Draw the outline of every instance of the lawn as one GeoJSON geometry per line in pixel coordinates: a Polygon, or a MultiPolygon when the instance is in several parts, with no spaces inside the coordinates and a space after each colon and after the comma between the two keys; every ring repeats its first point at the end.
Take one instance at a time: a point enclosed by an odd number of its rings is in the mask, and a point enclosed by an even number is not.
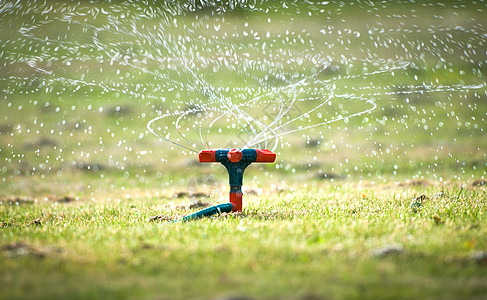
{"type": "Polygon", "coordinates": [[[485,181],[470,184],[426,182],[396,184],[346,183],[315,182],[312,186],[297,185],[291,189],[282,188],[279,192],[266,191],[258,195],[246,195],[244,211],[186,223],[167,222],[194,211],[204,204],[206,199],[175,198],[148,193],[145,189],[134,192],[131,198],[94,200],[38,199],[36,203],[23,203],[13,198],[11,203],[4,201],[0,211],[2,216],[2,297],[6,299],[21,299],[27,296],[39,299],[59,298],[182,299],[195,298],[212,299],[237,296],[261,299],[369,299],[377,298],[426,299],[432,298],[480,299],[486,296],[486,194],[485,181]],[[418,207],[410,205],[421,195],[427,196],[418,207]]]}

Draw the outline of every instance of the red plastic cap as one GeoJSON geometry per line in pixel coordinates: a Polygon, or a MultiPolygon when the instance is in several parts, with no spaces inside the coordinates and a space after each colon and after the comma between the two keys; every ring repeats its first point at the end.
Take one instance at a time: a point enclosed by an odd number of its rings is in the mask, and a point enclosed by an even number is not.
{"type": "Polygon", "coordinates": [[[257,155],[256,162],[274,162],[276,158],[276,154],[269,150],[265,149],[256,149],[257,155]]]}
{"type": "Polygon", "coordinates": [[[199,154],[199,162],[217,162],[216,159],[216,150],[202,150],[199,154]]]}
{"type": "Polygon", "coordinates": [[[242,153],[239,149],[232,149],[228,152],[227,157],[229,160],[230,161],[234,163],[239,162],[242,158],[243,154],[242,153]]]}

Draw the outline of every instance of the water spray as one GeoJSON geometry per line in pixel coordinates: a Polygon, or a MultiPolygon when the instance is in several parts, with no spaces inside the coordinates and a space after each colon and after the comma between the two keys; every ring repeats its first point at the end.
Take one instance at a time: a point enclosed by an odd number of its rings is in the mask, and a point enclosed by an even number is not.
{"type": "Polygon", "coordinates": [[[219,213],[241,212],[243,207],[242,198],[243,194],[241,189],[243,182],[243,174],[246,168],[253,162],[262,163],[270,163],[275,162],[276,154],[269,150],[265,149],[214,149],[210,150],[203,150],[199,152],[199,162],[204,163],[220,162],[227,169],[229,176],[229,203],[220,204],[210,207],[189,215],[179,220],[186,221],[197,219],[219,213]]]}

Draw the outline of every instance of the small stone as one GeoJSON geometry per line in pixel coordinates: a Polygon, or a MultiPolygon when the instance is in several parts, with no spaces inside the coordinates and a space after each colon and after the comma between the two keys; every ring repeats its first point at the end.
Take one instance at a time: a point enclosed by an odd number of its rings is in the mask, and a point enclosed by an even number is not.
{"type": "Polygon", "coordinates": [[[442,191],[440,192],[439,192],[433,196],[433,199],[445,197],[445,193],[442,191]]]}
{"type": "Polygon", "coordinates": [[[155,215],[157,216],[150,217],[148,220],[148,222],[161,221],[172,221],[173,219],[171,217],[163,215],[155,215]]]}
{"type": "Polygon", "coordinates": [[[396,244],[392,245],[388,245],[381,248],[375,249],[371,251],[371,255],[375,257],[384,257],[401,253],[403,250],[403,245],[401,244],[396,244]]]}
{"type": "Polygon", "coordinates": [[[481,179],[477,180],[476,179],[473,183],[472,181],[472,186],[478,187],[481,186],[486,186],[487,184],[487,180],[481,179]]]}
{"type": "Polygon", "coordinates": [[[487,266],[487,251],[475,251],[470,255],[470,259],[474,262],[479,265],[487,266]]]}

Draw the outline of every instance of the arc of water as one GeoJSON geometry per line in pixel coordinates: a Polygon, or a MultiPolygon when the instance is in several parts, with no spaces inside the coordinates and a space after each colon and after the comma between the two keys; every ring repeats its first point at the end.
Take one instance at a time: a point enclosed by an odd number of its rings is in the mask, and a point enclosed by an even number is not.
{"type": "Polygon", "coordinates": [[[194,144],[192,143],[181,133],[179,124],[181,120],[191,113],[199,112],[204,111],[201,109],[189,109],[185,111],[177,118],[175,125],[177,131],[180,136],[193,147],[197,147],[196,148],[201,151],[201,149],[194,144]]]}
{"type": "MultiPolygon", "coordinates": [[[[266,127],[266,131],[268,127],[273,133],[274,133],[274,138],[276,133],[273,129],[272,131],[272,127],[276,119],[278,119],[282,118],[282,115],[284,115],[288,112],[292,105],[292,103],[289,105],[285,112],[283,112],[285,107],[284,101],[281,101],[278,114],[277,115],[271,123],[266,127]]],[[[266,150],[268,147],[268,140],[267,135],[268,134],[264,133],[265,145],[266,150]]],[[[275,138],[275,143],[277,143],[277,138],[275,138]]],[[[252,141],[255,137],[251,140],[252,141]]],[[[293,101],[294,103],[294,98],[293,101]]],[[[245,146],[244,147],[245,149],[245,146]]]]}
{"type": "MultiPolygon", "coordinates": [[[[254,134],[254,136],[251,141],[252,142],[256,140],[260,137],[264,136],[265,142],[267,147],[268,138],[266,132],[271,131],[275,133],[275,130],[271,127],[280,120],[291,108],[294,104],[296,97],[294,97],[293,100],[284,113],[283,114],[283,106],[281,106],[278,115],[269,126],[264,124],[258,120],[254,119],[248,114],[241,110],[238,105],[233,104],[229,99],[227,99],[228,105],[226,105],[227,109],[230,111],[243,127],[246,131],[246,132],[250,134],[246,126],[242,123],[237,115],[233,113],[233,109],[236,109],[238,113],[244,116],[245,120],[250,127],[254,134]],[[257,136],[251,122],[259,125],[261,132],[257,136]]],[[[178,132],[187,142],[191,144],[191,142],[184,137],[179,130],[178,126],[181,119],[187,116],[189,112],[179,116],[177,122],[176,128],[178,132]]],[[[313,111],[323,105],[318,105],[314,110],[310,110],[308,113],[313,111]]],[[[145,72],[149,72],[146,68],[141,68],[145,72]]],[[[222,98],[220,103],[225,103],[222,98]]],[[[150,127],[151,123],[148,123],[148,127],[150,127]]],[[[282,127],[278,127],[278,129],[282,127]]],[[[277,138],[276,141],[277,144],[277,138]]]]}
{"type": "MultiPolygon", "coordinates": [[[[296,94],[284,113],[281,114],[282,110],[281,110],[271,123],[267,126],[266,126],[265,130],[254,136],[243,148],[245,148],[249,145],[254,145],[254,141],[259,139],[263,134],[266,145],[267,149],[267,143],[268,139],[266,130],[270,130],[272,132],[275,139],[275,143],[273,149],[274,151],[277,146],[278,141],[278,137],[276,131],[278,129],[272,129],[272,126],[281,120],[289,111],[293,106],[297,98],[296,94]]],[[[278,88],[278,91],[283,91],[287,90],[294,91],[301,86],[305,86],[311,84],[306,82],[313,78],[317,77],[319,73],[323,70],[329,66],[324,64],[319,71],[307,78],[305,78],[297,82],[288,85],[284,87],[278,88]]],[[[254,103],[256,100],[255,98],[249,101],[254,103]]]]}
{"type": "Polygon", "coordinates": [[[241,148],[247,148],[249,144],[253,146],[253,141],[255,141],[256,140],[258,136],[264,136],[263,140],[264,140],[266,150],[268,147],[268,142],[269,138],[267,136],[267,132],[270,131],[273,135],[273,137],[275,141],[273,149],[277,148],[278,139],[276,131],[271,127],[282,118],[291,108],[296,98],[295,96],[292,101],[285,111],[283,110],[286,106],[282,100],[279,109],[279,111],[276,117],[272,121],[269,125],[265,125],[265,128],[259,134],[255,136],[245,145],[241,148]]]}
{"type": "MultiPolygon", "coordinates": [[[[237,121],[246,131],[249,136],[251,135],[247,128],[237,116],[234,111],[235,110],[242,115],[243,115],[245,120],[255,135],[256,134],[256,130],[248,120],[253,118],[241,110],[236,105],[232,103],[230,99],[224,99],[224,97],[219,97],[214,93],[214,89],[209,86],[208,87],[208,83],[203,82],[189,67],[188,61],[185,60],[185,56],[183,54],[180,50],[176,49],[178,55],[178,59],[181,59],[183,67],[187,70],[203,89],[203,93],[213,98],[214,99],[218,99],[220,104],[226,108],[226,111],[233,115],[237,121]]],[[[162,119],[158,117],[152,120],[148,124],[148,128],[157,120],[162,119]]],[[[177,129],[180,136],[182,136],[190,145],[195,146],[191,142],[184,137],[178,129],[177,129]]],[[[118,62],[118,57],[114,57],[107,52],[105,53],[113,60],[117,60],[118,62]]],[[[145,73],[151,73],[145,68],[136,67],[141,70],[145,73]]],[[[189,113],[184,114],[178,118],[178,123],[183,117],[189,113]]],[[[149,131],[159,137],[154,131],[150,130],[149,131]]],[[[172,142],[174,144],[180,145],[179,144],[172,142]]],[[[126,64],[131,65],[130,62],[126,64]]],[[[125,63],[124,61],[119,63],[125,63]]],[[[163,138],[164,140],[168,139],[163,138]]]]}
{"type": "MultiPolygon", "coordinates": [[[[410,64],[407,62],[400,62],[399,66],[391,68],[385,70],[381,70],[370,72],[365,74],[357,75],[352,75],[344,76],[338,80],[352,79],[361,77],[365,77],[384,73],[399,69],[403,69],[410,64]]],[[[314,108],[299,116],[273,129],[276,131],[287,125],[296,121],[300,119],[305,115],[313,112],[325,104],[329,102],[334,93],[332,89],[332,95],[327,99],[314,108]]],[[[312,83],[308,81],[317,76],[318,72],[310,77],[311,78],[304,79],[294,84],[287,86],[285,86],[291,90],[296,90],[298,86],[306,86],[312,83]]],[[[267,138],[262,138],[263,133],[261,132],[245,145],[244,147],[248,147],[253,145],[258,142],[254,141],[259,141],[261,142],[267,138]]],[[[320,82],[322,84],[330,82],[335,79],[331,79],[320,82]]],[[[279,118],[276,117],[274,124],[278,122],[285,114],[279,118]]],[[[293,102],[290,104],[289,109],[291,108],[294,103],[295,98],[293,98],[293,102]]],[[[277,135],[282,137],[282,134],[277,135]]],[[[276,144],[275,147],[271,150],[275,150],[276,144]]],[[[319,126],[324,124],[318,124],[319,126]]]]}
{"type": "MultiPolygon", "coordinates": [[[[304,115],[309,114],[313,112],[327,103],[332,100],[333,94],[332,92],[332,94],[329,98],[322,102],[318,105],[312,109],[285,123],[273,129],[276,131],[296,121],[297,120],[301,119],[304,115]]],[[[254,142],[252,142],[252,144],[246,146],[250,146],[256,143],[254,142]]],[[[278,134],[277,136],[282,136],[282,134],[278,134]]],[[[273,148],[272,151],[276,149],[274,148],[273,148]]]]}
{"type": "Polygon", "coordinates": [[[153,119],[147,123],[147,128],[149,131],[150,132],[161,139],[180,147],[195,153],[197,153],[199,152],[195,150],[180,144],[163,137],[158,134],[154,131],[152,129],[152,124],[161,119],[170,116],[174,115],[170,113],[168,114],[162,115],[157,117],[153,119]]]}
{"type": "Polygon", "coordinates": [[[208,149],[209,147],[208,138],[209,132],[214,123],[215,123],[224,116],[222,115],[224,114],[221,114],[215,118],[210,124],[207,129],[205,138],[206,140],[206,144],[208,145],[208,149]]]}
{"type": "MultiPolygon", "coordinates": [[[[253,119],[262,130],[266,132],[269,131],[274,134],[277,134],[270,127],[262,122],[258,121],[260,120],[253,119]]],[[[206,134],[206,141],[211,129],[216,122],[223,117],[223,114],[222,114],[218,116],[212,121],[207,129],[206,134]]],[[[247,102],[246,104],[241,104],[237,106],[239,107],[248,106],[247,102]]],[[[256,97],[258,98],[262,98],[262,96],[260,97],[256,97]]],[[[205,143],[208,145],[208,142],[205,143]]],[[[267,148],[267,144],[265,147],[267,148]]],[[[258,147],[260,148],[259,144],[258,147]]],[[[241,147],[244,148],[246,147],[241,147]]]]}
{"type": "MultiPolygon", "coordinates": [[[[299,131],[305,130],[328,124],[342,120],[346,118],[350,118],[366,114],[371,112],[377,108],[377,104],[370,99],[365,102],[374,106],[363,111],[346,116],[342,116],[328,121],[315,124],[296,129],[283,133],[278,134],[278,136],[282,136],[299,131]]],[[[480,89],[484,87],[484,84],[478,84],[480,85],[458,86],[443,86],[433,90],[427,90],[428,93],[433,92],[447,92],[465,90],[480,89]]],[[[378,96],[383,94],[387,95],[400,94],[397,92],[391,92],[387,93],[378,93],[363,95],[357,98],[361,99],[365,96],[378,96]]],[[[310,113],[314,111],[323,105],[331,100],[331,97],[328,100],[322,103],[313,109],[306,113],[310,113]]],[[[287,123],[274,129],[277,130],[281,128],[289,123],[294,121],[299,118],[295,118],[287,123]]],[[[346,96],[340,95],[335,95],[335,97],[340,97],[342,98],[346,96]]],[[[414,91],[408,91],[405,93],[414,93],[414,91]]],[[[254,143],[262,142],[264,140],[262,139],[254,143]]],[[[254,144],[250,143],[246,146],[251,146],[254,144]]]]}
{"type": "MultiPolygon", "coordinates": [[[[297,98],[296,94],[295,96],[288,107],[287,108],[285,113],[279,116],[280,115],[277,116],[269,126],[270,128],[272,126],[282,119],[283,116],[291,109],[295,102],[297,98]]],[[[256,142],[254,141],[261,139],[260,142],[261,141],[265,140],[260,138],[264,135],[265,137],[265,132],[260,132],[259,134],[255,136],[253,140],[249,141],[244,147],[248,147],[255,144],[256,142]]],[[[275,132],[281,128],[301,118],[305,114],[301,114],[301,115],[277,127],[272,129],[275,132]]],[[[277,146],[277,137],[279,136],[277,133],[273,135],[276,139],[275,144],[273,148],[274,151],[277,146]]],[[[326,103],[326,101],[324,101],[318,106],[313,110],[308,111],[307,113],[309,113],[320,107],[326,103]]],[[[291,85],[291,91],[296,89],[298,85],[298,83],[291,85]]],[[[303,81],[298,82],[303,84],[303,81]]]]}
{"type": "MultiPolygon", "coordinates": [[[[362,115],[368,113],[369,113],[376,109],[377,105],[370,99],[366,101],[366,102],[373,105],[373,107],[369,109],[353,114],[346,116],[347,117],[342,116],[325,122],[321,122],[316,124],[310,125],[278,134],[278,137],[282,136],[296,132],[305,130],[332,123],[342,120],[346,118],[350,118],[362,115]]],[[[258,141],[254,143],[262,142],[262,140],[258,141]]],[[[275,150],[274,148],[272,151],[275,150]]],[[[251,146],[253,145],[248,145],[251,146]]]]}
{"type": "MultiPolygon", "coordinates": [[[[275,141],[273,149],[275,149],[277,146],[278,141],[277,136],[276,129],[272,129],[272,126],[281,120],[289,111],[293,106],[297,98],[295,94],[292,100],[290,104],[289,104],[284,112],[283,111],[283,110],[285,106],[283,101],[278,114],[271,123],[265,128],[271,130],[275,139],[275,141]]],[[[263,133],[266,144],[266,149],[267,147],[267,140],[268,140],[266,131],[261,131],[258,136],[257,134],[252,140],[248,142],[248,144],[252,144],[256,139],[258,139],[263,133]]],[[[243,147],[246,148],[246,146],[243,147]]]]}
{"type": "MultiPolygon", "coordinates": [[[[330,101],[331,98],[327,99],[314,108],[276,128],[272,128],[272,126],[282,119],[287,114],[294,104],[297,98],[298,97],[294,97],[290,104],[286,109],[286,111],[282,113],[282,108],[274,120],[268,125],[264,124],[258,120],[253,119],[254,122],[261,125],[264,129],[253,137],[247,144],[242,147],[243,148],[258,144],[261,142],[265,142],[267,147],[268,138],[267,135],[268,131],[272,132],[275,139],[275,144],[272,150],[275,150],[278,141],[277,139],[279,135],[275,131],[295,121],[300,119],[303,115],[311,113],[330,101]],[[265,138],[258,139],[263,136],[265,138]]],[[[369,76],[388,72],[399,69],[403,69],[410,63],[404,62],[399,66],[384,70],[380,70],[358,75],[351,75],[340,78],[343,80],[369,76]]],[[[316,77],[319,72],[318,72],[309,78],[304,79],[296,83],[294,83],[279,89],[283,91],[287,89],[291,91],[296,90],[300,86],[305,86],[311,84],[308,79],[316,77]]],[[[210,129],[216,121],[220,119],[222,115],[213,121],[208,128],[206,135],[208,136],[210,129]]],[[[245,104],[255,103],[260,97],[255,97],[245,104]]],[[[321,82],[324,83],[330,82],[334,79],[331,79],[321,82]]]]}
{"type": "MultiPolygon", "coordinates": [[[[201,86],[202,86],[204,94],[219,100],[220,104],[226,108],[226,111],[230,113],[244,129],[249,136],[250,134],[246,127],[238,117],[233,110],[235,110],[243,115],[245,115],[237,106],[232,103],[230,99],[225,98],[220,95],[220,97],[217,97],[212,88],[208,86],[209,84],[202,81],[194,72],[194,71],[189,68],[188,63],[183,61],[183,65],[186,69],[201,86]]],[[[245,119],[247,123],[250,127],[252,131],[256,134],[255,128],[248,122],[248,118],[252,118],[249,116],[247,114],[245,119]]],[[[184,59],[184,57],[181,52],[181,58],[184,59]]]]}

